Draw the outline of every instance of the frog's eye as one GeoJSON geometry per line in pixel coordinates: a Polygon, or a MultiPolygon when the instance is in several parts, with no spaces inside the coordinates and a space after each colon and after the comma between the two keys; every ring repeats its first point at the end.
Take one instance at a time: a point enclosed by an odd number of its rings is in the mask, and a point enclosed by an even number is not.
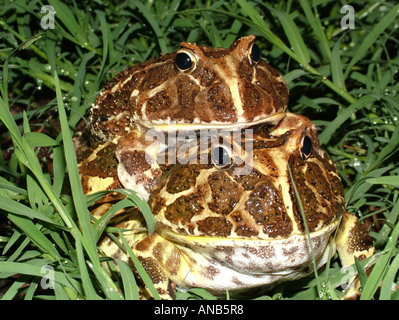
{"type": "Polygon", "coordinates": [[[212,162],[216,167],[221,169],[229,167],[232,163],[232,159],[231,152],[226,146],[220,145],[218,145],[212,149],[211,154],[211,158],[212,162]]]}
{"type": "Polygon", "coordinates": [[[305,135],[302,140],[302,143],[300,151],[301,155],[303,159],[307,159],[310,155],[313,149],[313,144],[312,140],[309,136],[305,135]]]}
{"type": "Polygon", "coordinates": [[[251,62],[255,63],[255,64],[259,62],[261,58],[261,52],[259,46],[255,43],[254,42],[250,50],[250,58],[251,62]]]}
{"type": "Polygon", "coordinates": [[[184,72],[190,70],[190,69],[193,70],[195,66],[196,60],[194,56],[190,53],[186,51],[181,51],[177,53],[175,59],[175,64],[176,66],[179,70],[184,72]]]}

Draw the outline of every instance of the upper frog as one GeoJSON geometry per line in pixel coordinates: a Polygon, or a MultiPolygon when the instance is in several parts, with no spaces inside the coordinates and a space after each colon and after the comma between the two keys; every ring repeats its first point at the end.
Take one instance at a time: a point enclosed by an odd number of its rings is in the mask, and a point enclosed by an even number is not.
{"type": "Polygon", "coordinates": [[[277,71],[261,59],[260,50],[255,41],[254,35],[237,39],[228,49],[203,47],[195,44],[183,42],[177,52],[163,55],[140,64],[129,67],[109,81],[93,106],[89,119],[89,124],[92,132],[99,140],[109,140],[115,137],[123,136],[138,126],[140,129],[153,128],[168,131],[172,122],[177,130],[208,128],[230,128],[235,129],[249,126],[263,122],[271,115],[285,111],[288,99],[288,91],[285,81],[277,71]]]}
{"type": "MultiPolygon", "coordinates": [[[[272,118],[281,117],[286,109],[288,93],[285,81],[278,72],[261,59],[260,50],[255,41],[254,35],[236,40],[229,49],[204,47],[191,43],[182,42],[176,53],[168,54],[128,68],[109,81],[91,109],[89,120],[90,131],[97,140],[116,143],[115,153],[118,161],[118,176],[123,187],[136,191],[140,197],[147,201],[155,182],[162,174],[157,157],[158,153],[177,145],[171,141],[172,131],[182,133],[213,129],[236,130],[267,122],[272,118]],[[153,130],[168,136],[168,142],[153,139],[153,130]]],[[[93,191],[98,188],[88,185],[93,191]]]]}

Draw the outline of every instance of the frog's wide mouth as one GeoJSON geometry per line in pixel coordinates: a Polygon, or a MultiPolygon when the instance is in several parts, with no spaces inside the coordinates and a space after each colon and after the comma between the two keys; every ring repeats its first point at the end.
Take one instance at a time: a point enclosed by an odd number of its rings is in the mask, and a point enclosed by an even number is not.
{"type": "Polygon", "coordinates": [[[328,224],[315,231],[309,233],[309,235],[305,233],[293,233],[287,237],[279,237],[275,238],[269,237],[262,238],[256,237],[226,237],[195,235],[190,235],[177,233],[168,227],[158,231],[164,237],[171,240],[176,243],[180,243],[184,245],[192,245],[196,244],[200,247],[214,247],[227,245],[231,246],[232,245],[240,247],[248,247],[246,248],[257,246],[261,247],[265,245],[284,245],[290,242],[294,243],[297,242],[302,242],[309,243],[309,238],[317,242],[320,237],[329,237],[337,228],[340,222],[340,217],[338,217],[328,224]]]}
{"type": "MultiPolygon", "coordinates": [[[[196,236],[177,234],[169,230],[162,230],[161,235],[171,241],[185,254],[195,260],[203,258],[208,261],[212,261],[220,263],[224,266],[248,274],[258,274],[258,275],[271,273],[275,274],[281,272],[286,273],[295,270],[299,270],[305,266],[310,264],[313,258],[317,261],[322,257],[332,256],[335,252],[335,248],[332,235],[339,225],[340,219],[337,219],[320,230],[310,233],[309,237],[306,233],[302,234],[295,233],[286,238],[268,239],[234,238],[228,238],[205,236],[196,236]]],[[[323,261],[320,265],[326,263],[324,258],[323,261]]]]}
{"type": "Polygon", "coordinates": [[[256,125],[263,124],[267,124],[274,125],[278,123],[284,117],[286,113],[281,112],[271,115],[265,116],[260,116],[251,121],[247,121],[246,119],[239,119],[235,122],[226,122],[218,121],[206,122],[202,122],[196,119],[192,122],[178,121],[174,121],[168,118],[167,119],[153,120],[136,120],[140,125],[147,128],[164,132],[181,131],[186,131],[209,130],[213,129],[222,130],[238,130],[248,128],[256,125]]]}

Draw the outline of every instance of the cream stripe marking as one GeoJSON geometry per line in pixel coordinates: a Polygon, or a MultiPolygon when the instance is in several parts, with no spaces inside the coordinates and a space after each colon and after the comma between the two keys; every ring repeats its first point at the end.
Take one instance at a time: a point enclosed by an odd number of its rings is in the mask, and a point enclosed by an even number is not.
{"type": "Polygon", "coordinates": [[[220,68],[218,64],[214,64],[214,70],[218,73],[219,77],[225,81],[230,90],[234,106],[236,110],[237,114],[237,118],[241,118],[243,114],[243,108],[239,90],[238,87],[238,80],[237,70],[232,68],[231,66],[235,66],[235,64],[233,60],[233,57],[229,56],[225,56],[226,63],[229,67],[228,70],[233,74],[229,75],[228,75],[220,68]]]}

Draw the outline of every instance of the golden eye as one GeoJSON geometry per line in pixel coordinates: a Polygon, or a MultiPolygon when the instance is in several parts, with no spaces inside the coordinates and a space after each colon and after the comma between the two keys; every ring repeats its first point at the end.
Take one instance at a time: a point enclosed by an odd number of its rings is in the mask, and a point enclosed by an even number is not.
{"type": "Polygon", "coordinates": [[[312,140],[309,136],[305,135],[302,140],[302,145],[300,151],[301,155],[303,159],[307,159],[310,155],[313,149],[313,144],[312,140]]]}
{"type": "Polygon", "coordinates": [[[191,69],[192,70],[194,69],[196,62],[196,60],[194,56],[190,53],[186,51],[181,51],[177,53],[175,59],[175,64],[176,66],[179,70],[184,72],[191,69]]]}

